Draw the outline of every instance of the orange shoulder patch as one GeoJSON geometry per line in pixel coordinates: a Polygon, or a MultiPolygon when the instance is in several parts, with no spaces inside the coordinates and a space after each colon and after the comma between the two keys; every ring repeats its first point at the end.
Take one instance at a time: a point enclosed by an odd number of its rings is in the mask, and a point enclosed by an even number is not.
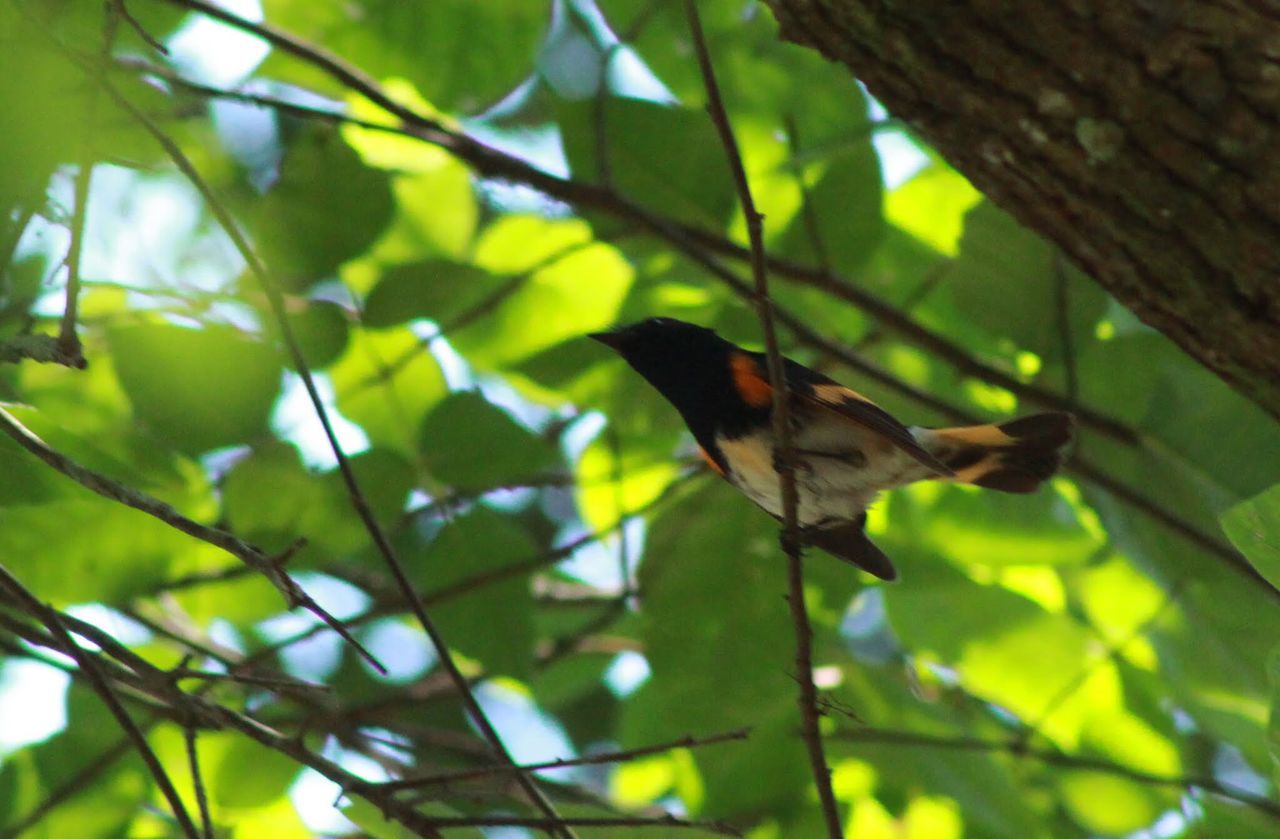
{"type": "Polygon", "coordinates": [[[763,408],[772,404],[773,394],[771,385],[755,360],[745,353],[733,352],[730,358],[732,380],[736,390],[746,404],[752,407],[763,408]]]}

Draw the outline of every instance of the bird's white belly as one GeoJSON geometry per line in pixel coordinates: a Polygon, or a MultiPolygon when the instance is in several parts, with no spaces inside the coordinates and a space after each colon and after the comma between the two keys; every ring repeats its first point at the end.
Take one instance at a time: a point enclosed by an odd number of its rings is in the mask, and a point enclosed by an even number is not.
{"type": "MultiPolygon", "coordinates": [[[[798,449],[796,479],[799,521],[803,527],[856,518],[873,502],[878,492],[923,477],[926,470],[896,447],[882,445],[882,439],[875,435],[851,435],[846,431],[839,441],[824,439],[822,434],[800,433],[792,445],[798,449]]],[[[730,466],[729,480],[756,504],[775,516],[782,517],[781,493],[778,476],[773,467],[773,436],[764,430],[733,440],[719,440],[718,444],[730,466]]]]}

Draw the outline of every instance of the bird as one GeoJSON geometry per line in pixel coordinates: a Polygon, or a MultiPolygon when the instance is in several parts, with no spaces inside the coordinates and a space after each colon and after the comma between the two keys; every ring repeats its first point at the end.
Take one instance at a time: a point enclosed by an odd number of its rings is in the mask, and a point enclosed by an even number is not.
{"type": "MultiPolygon", "coordinates": [[[[893,563],[865,534],[867,511],[880,492],[926,479],[959,483],[1010,493],[1031,493],[1055,473],[1074,434],[1075,419],[1067,412],[1039,413],[995,424],[937,428],[907,426],[861,394],[816,371],[784,357],[799,524],[803,541],[889,582],[898,576],[893,563]]],[[[783,514],[779,474],[780,454],[772,423],[773,399],[765,354],[736,346],[709,328],[667,317],[657,317],[586,336],[614,350],[676,409],[684,420],[709,468],[780,522],[783,514]]]]}

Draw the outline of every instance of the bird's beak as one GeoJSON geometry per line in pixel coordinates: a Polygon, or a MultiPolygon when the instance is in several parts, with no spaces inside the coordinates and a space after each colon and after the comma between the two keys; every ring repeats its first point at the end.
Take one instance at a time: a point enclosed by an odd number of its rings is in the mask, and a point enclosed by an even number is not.
{"type": "Polygon", "coordinates": [[[605,345],[615,350],[620,350],[623,339],[622,335],[618,332],[597,332],[590,333],[586,336],[605,345]]]}

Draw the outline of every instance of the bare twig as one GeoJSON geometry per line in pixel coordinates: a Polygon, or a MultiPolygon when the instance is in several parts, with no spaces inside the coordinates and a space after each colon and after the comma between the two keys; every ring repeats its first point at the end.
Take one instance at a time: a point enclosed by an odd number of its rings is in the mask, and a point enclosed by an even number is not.
{"type": "MultiPolygon", "coordinates": [[[[71,236],[67,260],[68,275],[65,293],[64,311],[57,340],[57,350],[68,366],[83,369],[86,365],[76,328],[78,299],[80,286],[84,234],[86,223],[89,186],[93,165],[92,156],[86,151],[82,157],[74,182],[74,207],[70,232],[71,236]]],[[[95,109],[92,98],[88,106],[89,120],[95,109]]]]}
{"type": "Polygon", "coordinates": [[[148,514],[184,533],[221,549],[267,577],[285,597],[290,607],[300,606],[313,613],[336,632],[376,669],[386,672],[381,663],[350,634],[340,621],[325,610],[290,578],[277,560],[226,531],[201,524],[184,516],[170,505],[78,464],[46,444],[5,409],[0,406],[0,431],[56,470],[90,490],[108,499],[148,514]]]}
{"type": "Polygon", "coordinates": [[[43,603],[29,591],[6,569],[0,564],[0,582],[14,598],[22,602],[27,612],[45,625],[62,644],[65,652],[73,657],[92,687],[115,718],[146,765],[167,802],[182,832],[190,839],[199,839],[199,834],[169,777],[147,741],[145,736],[129,715],[112,687],[98,669],[95,661],[71,637],[56,610],[43,603]]]}
{"type": "MultiPolygon", "coordinates": [[[[663,753],[678,748],[696,748],[736,740],[743,740],[749,738],[750,730],[745,728],[704,737],[689,736],[664,743],[634,749],[596,754],[570,759],[558,759],[540,763],[523,765],[521,769],[531,772],[585,765],[608,764],[626,762],[650,755],[663,753]]],[[[444,785],[502,774],[512,771],[512,766],[488,766],[452,772],[387,782],[382,787],[394,790],[419,789],[425,786],[444,785]]]]}
{"type": "Polygon", "coordinates": [[[812,632],[804,600],[803,568],[798,518],[798,502],[789,413],[790,403],[783,358],[780,351],[773,321],[773,304],[769,294],[763,233],[763,218],[756,208],[735,137],[721,97],[699,17],[695,0],[685,0],[684,6],[708,100],[707,108],[722,140],[745,217],[750,244],[756,307],[764,338],[772,396],[772,420],[781,496],[783,525],[782,543],[788,559],[789,603],[796,634],[796,678],[799,686],[798,703],[802,719],[802,729],[829,836],[838,839],[844,835],[821,740],[817,691],[813,681],[812,632]]]}
{"type": "Polygon", "coordinates": [[[128,9],[125,0],[110,0],[110,6],[119,17],[124,20],[141,40],[162,56],[168,57],[170,53],[166,46],[159,41],[144,28],[140,21],[136,19],[128,9]]]}
{"type": "Polygon", "coordinates": [[[193,787],[201,819],[202,831],[202,839],[213,839],[213,826],[201,773],[197,748],[197,732],[193,726],[184,726],[184,740],[193,787]]]}
{"type": "Polygon", "coordinates": [[[1224,784],[1212,776],[1192,775],[1168,776],[1150,773],[1098,758],[1067,754],[1055,749],[1033,747],[1016,740],[996,740],[975,737],[940,735],[908,731],[877,729],[839,730],[830,736],[834,739],[852,742],[886,743],[895,745],[1008,754],[1015,757],[1029,757],[1054,766],[1103,772],[1147,785],[1182,787],[1197,787],[1248,806],[1280,820],[1280,803],[1224,784]]]}

